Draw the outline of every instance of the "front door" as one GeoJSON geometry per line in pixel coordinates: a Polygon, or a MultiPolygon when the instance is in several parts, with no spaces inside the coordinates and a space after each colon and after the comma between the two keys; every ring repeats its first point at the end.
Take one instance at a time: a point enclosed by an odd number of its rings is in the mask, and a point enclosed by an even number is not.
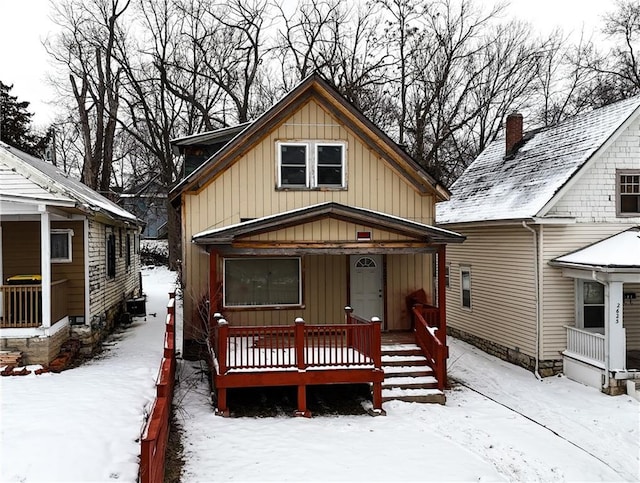
{"type": "Polygon", "coordinates": [[[368,320],[375,316],[383,320],[384,316],[383,270],[382,255],[350,255],[350,305],[353,309],[355,315],[368,320]]]}

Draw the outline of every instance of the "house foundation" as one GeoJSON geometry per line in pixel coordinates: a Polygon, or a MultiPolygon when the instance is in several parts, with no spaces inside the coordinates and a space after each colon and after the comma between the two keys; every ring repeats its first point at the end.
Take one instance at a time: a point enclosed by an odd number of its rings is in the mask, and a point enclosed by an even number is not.
{"type": "Polygon", "coordinates": [[[0,350],[18,351],[22,353],[22,365],[33,365],[37,364],[46,365],[54,359],[60,351],[62,344],[70,338],[70,332],[69,325],[49,336],[33,336],[4,338],[0,339],[0,350]]]}
{"type": "MultiPolygon", "coordinates": [[[[448,335],[469,343],[490,354],[501,359],[524,368],[532,372],[536,371],[536,362],[535,358],[512,348],[507,347],[449,326],[448,325],[447,330],[448,335]]],[[[560,359],[556,360],[538,360],[538,372],[540,376],[545,377],[553,376],[563,372],[563,361],[560,359]]]]}

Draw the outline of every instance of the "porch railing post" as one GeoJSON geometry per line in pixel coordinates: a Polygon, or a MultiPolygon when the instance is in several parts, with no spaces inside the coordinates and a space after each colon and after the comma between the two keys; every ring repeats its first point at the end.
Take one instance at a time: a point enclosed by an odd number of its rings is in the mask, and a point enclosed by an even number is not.
{"type": "Polygon", "coordinates": [[[299,370],[306,370],[305,351],[304,331],[305,323],[303,318],[299,317],[295,319],[295,328],[294,337],[296,356],[296,365],[299,370]]]}
{"type": "Polygon", "coordinates": [[[437,256],[438,258],[438,305],[439,319],[438,330],[436,334],[441,343],[446,347],[446,253],[445,255],[446,247],[447,246],[443,245],[438,248],[437,256]]]}
{"type": "Polygon", "coordinates": [[[228,322],[224,319],[218,319],[218,336],[216,341],[217,345],[216,349],[218,361],[219,371],[220,375],[224,375],[227,371],[227,351],[228,345],[229,329],[228,322]]]}
{"type": "MultiPolygon", "coordinates": [[[[382,352],[381,347],[381,321],[378,317],[374,317],[371,320],[372,324],[371,351],[371,355],[374,363],[375,371],[382,371],[381,356],[382,352]]],[[[378,410],[382,410],[382,381],[375,381],[372,388],[373,404],[374,409],[378,410]]]]}
{"type": "MultiPolygon", "coordinates": [[[[349,306],[345,306],[344,308],[345,314],[345,323],[348,327],[351,322],[351,315],[353,312],[353,308],[349,306]]],[[[351,329],[347,328],[347,339],[346,341],[347,347],[353,347],[353,330],[355,329],[351,329]]]]}
{"type": "MultiPolygon", "coordinates": [[[[298,370],[306,370],[305,349],[305,330],[304,332],[305,324],[303,318],[299,317],[295,319],[295,330],[294,334],[297,366],[298,370]]],[[[299,416],[310,417],[311,413],[307,410],[306,391],[306,384],[298,384],[297,391],[297,400],[298,408],[294,415],[299,416]]]]}

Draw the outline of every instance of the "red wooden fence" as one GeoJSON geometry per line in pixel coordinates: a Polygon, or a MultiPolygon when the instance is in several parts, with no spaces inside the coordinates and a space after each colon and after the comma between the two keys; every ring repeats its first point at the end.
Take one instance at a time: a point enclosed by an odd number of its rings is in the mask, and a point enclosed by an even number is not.
{"type": "Polygon", "coordinates": [[[164,351],[156,383],[156,397],[147,421],[143,429],[141,438],[140,483],[162,483],[164,479],[165,455],[168,440],[171,408],[174,390],[176,364],[175,353],[175,293],[168,294],[170,298],[167,308],[167,314],[165,326],[164,351]]]}

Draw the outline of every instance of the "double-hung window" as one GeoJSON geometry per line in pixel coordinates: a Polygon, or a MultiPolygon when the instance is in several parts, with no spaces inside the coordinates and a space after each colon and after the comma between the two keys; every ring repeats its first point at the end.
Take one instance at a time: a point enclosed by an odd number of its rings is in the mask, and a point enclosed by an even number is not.
{"type": "Polygon", "coordinates": [[[67,229],[53,229],[50,233],[51,262],[58,263],[72,262],[72,242],[73,230],[67,229]]]}
{"type": "Polygon", "coordinates": [[[461,297],[461,304],[463,308],[471,309],[471,272],[470,267],[461,267],[460,270],[461,297]]]}
{"type": "Polygon", "coordinates": [[[297,189],[345,188],[346,184],[346,144],[342,142],[307,141],[309,142],[277,142],[278,176],[277,184],[278,188],[297,189]]]}
{"type": "Polygon", "coordinates": [[[617,182],[617,215],[622,217],[627,216],[640,216],[640,170],[617,170],[616,174],[617,182]]]}
{"type": "Polygon", "coordinates": [[[578,309],[581,320],[582,326],[585,329],[597,331],[601,330],[604,326],[605,312],[605,301],[604,286],[598,282],[594,281],[579,280],[578,283],[579,304],[578,309]]]}

